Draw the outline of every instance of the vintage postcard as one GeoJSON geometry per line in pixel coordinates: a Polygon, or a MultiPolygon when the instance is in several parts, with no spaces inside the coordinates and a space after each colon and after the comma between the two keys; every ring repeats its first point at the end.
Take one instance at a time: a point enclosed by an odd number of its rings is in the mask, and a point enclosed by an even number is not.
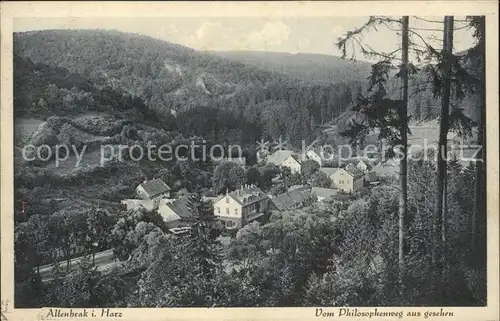
{"type": "Polygon", "coordinates": [[[243,2],[51,2],[1,2],[1,320],[482,320],[499,320],[498,7],[496,1],[243,2]]]}

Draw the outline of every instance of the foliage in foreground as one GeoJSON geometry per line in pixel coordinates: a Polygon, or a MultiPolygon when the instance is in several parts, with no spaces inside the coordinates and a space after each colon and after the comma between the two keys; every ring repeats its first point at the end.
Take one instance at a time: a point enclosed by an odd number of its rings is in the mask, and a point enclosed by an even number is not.
{"type": "MultiPolygon", "coordinates": [[[[207,307],[220,306],[355,306],[484,305],[486,296],[486,275],[485,262],[479,262],[469,250],[467,223],[471,213],[472,193],[468,193],[474,179],[474,168],[470,166],[464,169],[457,164],[450,165],[448,197],[450,211],[448,248],[445,263],[446,275],[437,283],[431,283],[430,238],[431,227],[429,219],[433,209],[432,198],[436,184],[431,177],[434,169],[431,162],[410,163],[410,187],[408,237],[405,241],[406,252],[405,287],[401,296],[397,281],[397,188],[390,186],[375,187],[367,197],[353,201],[345,210],[332,204],[325,208],[311,207],[272,215],[268,223],[261,225],[254,223],[245,226],[230,240],[218,237],[213,224],[199,223],[190,235],[181,237],[165,234],[155,221],[142,222],[140,217],[129,230],[131,258],[123,262],[111,273],[103,274],[89,267],[72,273],[65,279],[43,286],[34,273],[33,280],[18,285],[17,298],[20,302],[53,306],[115,306],[165,307],[188,306],[207,307]],[[31,293],[40,293],[39,299],[33,299],[31,293]],[[61,287],[68,289],[60,292],[61,287]]],[[[201,213],[208,213],[200,203],[196,209],[201,213]]]]}

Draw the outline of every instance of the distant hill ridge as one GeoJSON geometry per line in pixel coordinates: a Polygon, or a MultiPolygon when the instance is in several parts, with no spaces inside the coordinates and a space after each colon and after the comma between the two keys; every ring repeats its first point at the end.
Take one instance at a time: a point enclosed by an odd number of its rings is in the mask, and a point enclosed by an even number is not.
{"type": "Polygon", "coordinates": [[[337,57],[317,55],[288,55],[264,53],[267,62],[258,66],[249,60],[241,61],[224,57],[221,53],[202,52],[180,45],[146,36],[112,30],[89,29],[91,30],[49,30],[14,33],[14,50],[17,55],[27,57],[35,62],[65,68],[74,73],[82,74],[100,86],[109,85],[115,88],[119,88],[141,98],[153,110],[162,112],[177,111],[195,106],[223,105],[238,106],[256,102],[251,99],[270,86],[297,87],[307,86],[320,82],[349,84],[367,77],[363,72],[370,69],[368,64],[347,62],[337,57]]]}
{"type": "MultiPolygon", "coordinates": [[[[123,93],[131,98],[124,104],[129,107],[150,109],[160,116],[175,115],[192,109],[191,118],[203,108],[209,111],[222,110],[230,112],[235,118],[248,120],[255,129],[254,134],[276,139],[281,136],[296,145],[316,135],[318,125],[337,123],[336,118],[342,115],[342,122],[347,124],[349,110],[359,93],[363,92],[370,69],[370,63],[347,61],[335,56],[312,54],[294,54],[271,52],[203,52],[150,37],[111,30],[47,30],[14,33],[14,46],[15,54],[49,66],[67,69],[83,87],[87,78],[95,87],[94,94],[101,90],[105,93],[123,93]]],[[[422,72],[410,80],[409,114],[414,120],[431,119],[438,115],[440,101],[434,98],[426,76],[422,72]],[[425,87],[421,93],[413,95],[413,90],[421,84],[425,87]]],[[[88,96],[69,93],[71,86],[64,85],[65,79],[59,79],[57,70],[55,78],[49,82],[67,88],[60,94],[72,96],[83,105],[88,96]]],[[[465,101],[457,105],[473,118],[476,111],[474,97],[467,97],[465,101]]],[[[389,83],[396,98],[400,92],[398,79],[391,79],[389,83]]],[[[29,101],[36,86],[28,88],[25,96],[29,101]]],[[[192,120],[182,118],[188,127],[197,128],[192,120]]],[[[208,127],[201,131],[193,130],[197,135],[207,134],[208,127]]],[[[62,101],[64,108],[71,107],[71,103],[62,101]]],[[[46,102],[37,100],[39,106],[44,107],[46,102]]],[[[110,99],[115,102],[121,99],[117,96],[110,99]]],[[[154,116],[159,120],[164,118],[154,116]]]]}
{"type": "Polygon", "coordinates": [[[277,75],[207,53],[197,51],[187,47],[145,36],[110,30],[46,30],[14,33],[14,50],[17,55],[28,57],[36,63],[43,63],[67,69],[72,72],[84,75],[100,85],[110,85],[121,88],[134,95],[141,97],[147,105],[158,111],[165,109],[179,109],[184,106],[197,105],[207,105],[209,101],[229,98],[242,92],[249,85],[261,86],[273,80],[282,79],[277,75]]]}
{"type": "Polygon", "coordinates": [[[251,65],[264,70],[269,70],[286,74],[298,78],[314,82],[328,82],[333,83],[337,82],[354,81],[366,82],[365,81],[371,69],[371,64],[363,61],[354,61],[345,60],[340,57],[331,55],[307,53],[292,53],[261,51],[214,51],[213,53],[222,57],[235,61],[251,65]]]}

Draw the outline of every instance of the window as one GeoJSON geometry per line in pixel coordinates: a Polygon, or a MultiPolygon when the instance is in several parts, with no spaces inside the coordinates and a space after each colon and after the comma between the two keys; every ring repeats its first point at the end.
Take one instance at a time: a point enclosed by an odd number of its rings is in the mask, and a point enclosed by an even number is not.
{"type": "Polygon", "coordinates": [[[226,214],[229,214],[230,212],[229,208],[226,208],[226,214]]]}
{"type": "Polygon", "coordinates": [[[234,211],[236,216],[237,214],[238,216],[238,209],[236,209],[234,211]]]}
{"type": "Polygon", "coordinates": [[[221,207],[217,207],[217,213],[220,214],[221,213],[220,208],[221,207]]]}
{"type": "Polygon", "coordinates": [[[229,197],[226,197],[226,203],[230,203],[229,197]]]}

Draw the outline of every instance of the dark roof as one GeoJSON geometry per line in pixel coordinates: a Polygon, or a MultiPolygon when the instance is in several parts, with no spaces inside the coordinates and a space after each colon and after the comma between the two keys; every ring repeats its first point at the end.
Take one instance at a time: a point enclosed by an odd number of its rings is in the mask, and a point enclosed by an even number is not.
{"type": "Polygon", "coordinates": [[[372,166],[373,167],[371,163],[371,162],[361,159],[357,164],[356,166],[361,162],[362,162],[367,166],[368,170],[371,170],[372,166]]]}
{"type": "Polygon", "coordinates": [[[373,171],[371,171],[367,173],[366,172],[365,177],[366,181],[370,182],[374,182],[378,181],[377,173],[373,171]]]}
{"type": "Polygon", "coordinates": [[[188,219],[186,220],[192,219],[196,217],[196,212],[195,214],[193,205],[194,206],[188,196],[184,196],[179,198],[172,202],[167,204],[168,207],[183,219],[188,219]]]}
{"type": "Polygon", "coordinates": [[[279,195],[272,199],[272,201],[278,210],[285,210],[290,208],[305,201],[310,195],[312,189],[308,186],[303,186],[305,187],[296,188],[279,195]]]}
{"type": "Polygon", "coordinates": [[[345,168],[345,170],[349,173],[355,178],[360,178],[364,176],[364,173],[352,164],[348,164],[345,168]]]}
{"type": "Polygon", "coordinates": [[[350,165],[356,166],[359,161],[357,158],[351,158],[347,159],[343,159],[339,161],[339,166],[342,167],[346,167],[350,165]]]}
{"type": "Polygon", "coordinates": [[[268,163],[272,163],[278,166],[279,166],[287,159],[291,156],[295,154],[293,151],[287,150],[278,150],[274,152],[274,153],[267,156],[267,161],[268,163]]]}
{"type": "Polygon", "coordinates": [[[314,196],[318,197],[329,198],[334,196],[338,193],[337,192],[335,189],[327,188],[313,187],[311,191],[311,194],[314,196]]]}
{"type": "Polygon", "coordinates": [[[240,188],[228,193],[229,194],[219,196],[214,202],[215,203],[227,196],[231,197],[241,205],[245,206],[267,198],[268,196],[260,190],[261,189],[254,185],[245,185],[240,188]]]}
{"type": "Polygon", "coordinates": [[[167,192],[171,190],[171,188],[160,179],[154,179],[150,181],[147,181],[139,185],[143,188],[150,198],[152,198],[167,192]]]}
{"type": "Polygon", "coordinates": [[[338,168],[323,167],[322,166],[319,170],[324,173],[329,177],[334,174],[340,169],[338,168]]]}
{"type": "Polygon", "coordinates": [[[399,172],[399,168],[395,166],[384,166],[380,164],[378,164],[372,168],[372,172],[373,170],[377,175],[381,177],[388,176],[398,176],[399,172]]]}
{"type": "MultiPolygon", "coordinates": [[[[192,223],[181,220],[178,220],[174,221],[166,222],[165,225],[170,232],[174,234],[180,234],[178,233],[174,233],[171,229],[185,228],[190,226],[191,224],[192,223]]],[[[187,232],[186,230],[185,232],[187,232]]]]}

